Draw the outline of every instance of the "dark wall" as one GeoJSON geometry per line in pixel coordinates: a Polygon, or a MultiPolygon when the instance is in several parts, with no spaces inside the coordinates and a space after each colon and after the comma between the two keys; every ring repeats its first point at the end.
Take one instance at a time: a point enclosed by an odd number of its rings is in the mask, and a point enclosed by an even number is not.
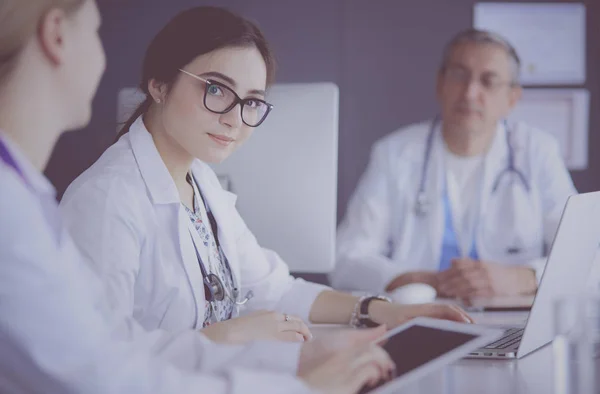
{"type": "MultiPolygon", "coordinates": [[[[196,5],[209,4],[227,7],[257,21],[264,30],[276,53],[279,65],[278,82],[331,81],[339,85],[341,98],[339,150],[338,217],[343,214],[348,199],[365,167],[371,145],[378,138],[404,125],[432,117],[437,110],[434,94],[435,75],[443,45],[458,30],[471,26],[474,0],[253,0],[247,1],[225,0],[218,1],[166,0],[99,0],[104,22],[101,32],[108,58],[108,67],[94,103],[94,115],[90,126],[81,132],[66,135],[61,139],[46,172],[61,193],[73,179],[89,166],[115,138],[116,94],[121,87],[137,85],[143,54],[152,36],[177,12],[196,5]]],[[[587,7],[587,82],[585,86],[592,93],[589,148],[600,147],[600,113],[599,109],[600,83],[600,0],[584,0],[587,7]]],[[[600,190],[600,155],[589,154],[589,169],[571,174],[579,191],[600,190]]]]}

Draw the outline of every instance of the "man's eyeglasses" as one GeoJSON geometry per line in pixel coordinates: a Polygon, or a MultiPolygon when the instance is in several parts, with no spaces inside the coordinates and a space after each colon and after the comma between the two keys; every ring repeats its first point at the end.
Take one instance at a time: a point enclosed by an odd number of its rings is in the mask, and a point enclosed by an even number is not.
{"type": "MultiPolygon", "coordinates": [[[[502,80],[502,79],[495,75],[484,74],[478,77],[478,82],[485,91],[492,93],[498,91],[500,88],[509,86],[510,87],[518,85],[515,82],[502,80]]],[[[444,73],[447,78],[451,81],[462,85],[466,85],[470,83],[473,77],[472,72],[461,67],[447,67],[444,73]]]]}

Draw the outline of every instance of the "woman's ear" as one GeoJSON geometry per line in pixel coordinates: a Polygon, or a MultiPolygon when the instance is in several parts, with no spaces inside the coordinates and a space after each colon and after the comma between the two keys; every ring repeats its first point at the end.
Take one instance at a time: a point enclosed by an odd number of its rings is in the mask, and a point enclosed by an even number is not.
{"type": "Polygon", "coordinates": [[[148,83],[148,91],[155,103],[161,103],[165,101],[167,91],[167,87],[165,83],[157,81],[156,79],[151,79],[148,83]]]}
{"type": "Polygon", "coordinates": [[[67,30],[67,16],[63,10],[55,8],[47,12],[41,19],[37,33],[37,38],[42,51],[53,65],[59,65],[64,61],[65,53],[65,41],[67,30]]]}

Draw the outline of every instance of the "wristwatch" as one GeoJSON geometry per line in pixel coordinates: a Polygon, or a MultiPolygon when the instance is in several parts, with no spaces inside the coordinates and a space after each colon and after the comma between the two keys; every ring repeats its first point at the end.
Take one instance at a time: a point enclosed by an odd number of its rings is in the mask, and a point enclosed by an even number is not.
{"type": "Polygon", "coordinates": [[[369,311],[369,306],[372,301],[377,300],[388,302],[393,302],[390,298],[380,295],[368,295],[360,298],[355,306],[351,319],[350,324],[351,326],[356,328],[367,327],[376,327],[380,325],[375,322],[370,318],[369,311]]]}

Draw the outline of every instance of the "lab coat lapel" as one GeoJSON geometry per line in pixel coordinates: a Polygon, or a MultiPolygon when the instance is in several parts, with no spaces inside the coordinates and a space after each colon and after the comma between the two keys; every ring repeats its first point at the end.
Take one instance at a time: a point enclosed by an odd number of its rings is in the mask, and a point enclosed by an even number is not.
{"type": "Polygon", "coordinates": [[[498,176],[507,166],[507,158],[508,150],[506,142],[506,132],[505,127],[501,124],[499,124],[491,146],[484,161],[484,171],[483,182],[481,191],[479,212],[480,224],[492,195],[492,190],[498,176]]]}
{"type": "MultiPolygon", "coordinates": [[[[177,207],[169,206],[168,209],[176,209],[177,227],[175,244],[179,245],[183,266],[186,273],[189,285],[192,290],[196,306],[196,321],[195,328],[201,328],[204,320],[204,313],[206,296],[204,292],[204,285],[202,273],[200,269],[195,243],[200,246],[202,242],[196,231],[190,231],[190,220],[184,208],[179,203],[177,207]]],[[[207,256],[202,258],[207,262],[207,256]]],[[[202,255],[201,250],[197,251],[202,255]]]]}
{"type": "Polygon", "coordinates": [[[205,314],[198,312],[204,310],[205,296],[201,271],[188,226],[189,219],[184,209],[181,205],[181,200],[176,186],[155,145],[151,135],[146,128],[141,117],[135,121],[127,135],[129,139],[133,153],[155,209],[159,225],[165,225],[175,245],[179,245],[181,259],[196,305],[196,328],[201,327],[205,314]]]}
{"type": "Polygon", "coordinates": [[[134,156],[151,198],[154,204],[180,204],[181,200],[175,184],[155,145],[151,135],[146,128],[141,116],[132,125],[129,132],[126,136],[128,136],[134,156]]]}
{"type": "Polygon", "coordinates": [[[211,168],[197,159],[192,167],[192,171],[202,194],[217,223],[219,241],[225,255],[230,265],[235,285],[239,290],[240,286],[240,269],[237,254],[235,239],[232,238],[235,233],[233,218],[236,207],[237,196],[223,189],[218,181],[216,176],[211,168]]]}

